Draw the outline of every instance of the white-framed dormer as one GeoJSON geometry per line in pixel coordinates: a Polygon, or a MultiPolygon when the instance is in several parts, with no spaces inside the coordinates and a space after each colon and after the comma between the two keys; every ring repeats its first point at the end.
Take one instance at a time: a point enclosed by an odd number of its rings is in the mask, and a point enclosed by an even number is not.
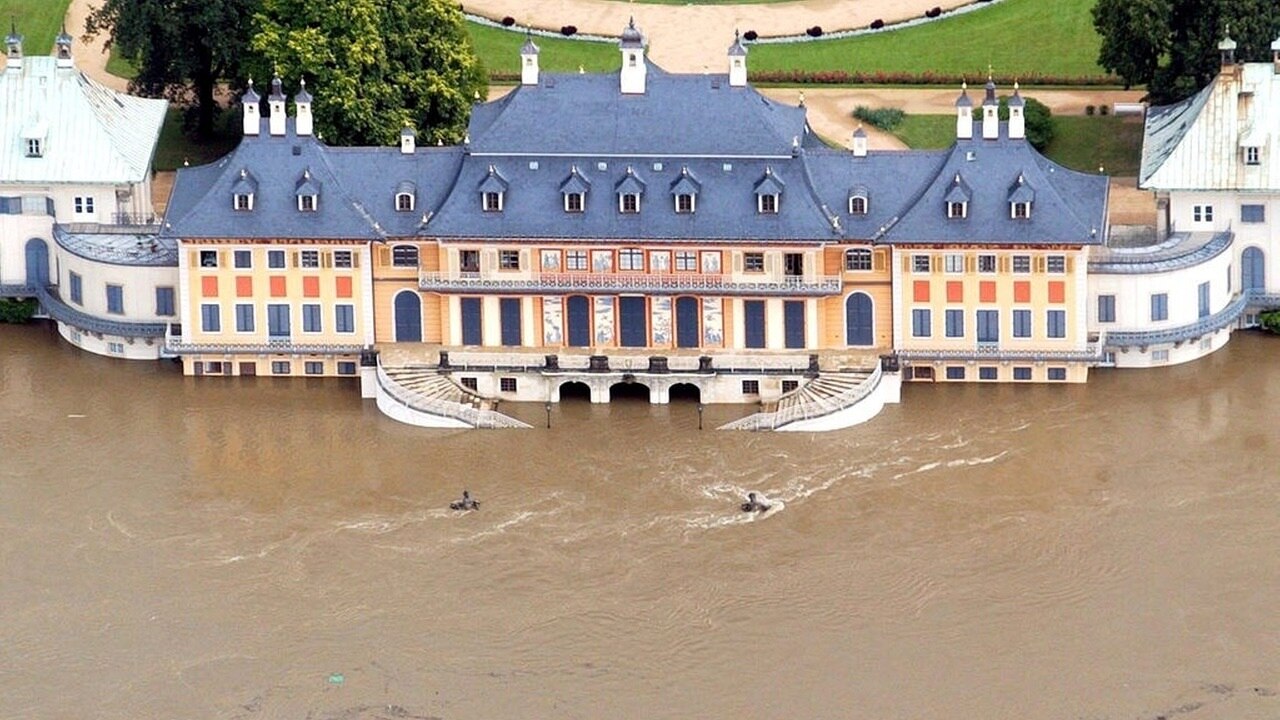
{"type": "Polygon", "coordinates": [[[416,186],[411,181],[401,181],[396,188],[394,198],[394,207],[397,212],[411,212],[415,210],[416,204],[416,186]]]}
{"type": "Polygon", "coordinates": [[[44,156],[47,151],[48,122],[41,118],[36,118],[27,123],[23,128],[21,133],[23,150],[26,157],[31,158],[39,158],[44,156]]]}
{"type": "Polygon", "coordinates": [[[487,173],[478,186],[481,197],[482,208],[483,212],[502,212],[505,204],[505,194],[508,188],[508,183],[496,169],[495,165],[489,165],[487,173]]]}
{"type": "Polygon", "coordinates": [[[696,213],[697,197],[700,191],[700,183],[695,176],[690,173],[687,166],[683,166],[680,174],[672,184],[670,190],[673,200],[674,211],[678,214],[692,214],[696,213]]]}
{"type": "Polygon", "coordinates": [[[296,187],[296,204],[299,212],[318,212],[319,190],[319,183],[313,179],[309,169],[305,169],[296,187]]]}
{"type": "Polygon", "coordinates": [[[238,178],[231,188],[233,210],[240,211],[252,211],[254,207],[257,184],[256,178],[246,168],[242,168],[238,178]]]}
{"type": "Polygon", "coordinates": [[[590,183],[581,173],[576,165],[572,165],[569,176],[560,184],[560,191],[562,195],[562,205],[565,213],[583,213],[585,209],[586,196],[590,188],[590,183]]]}
{"type": "Polygon", "coordinates": [[[771,166],[766,166],[763,177],[755,185],[754,191],[757,201],[757,213],[766,215],[771,214],[778,214],[780,210],[780,201],[785,185],[773,172],[771,166]]]}
{"type": "Polygon", "coordinates": [[[645,189],[645,183],[635,173],[633,167],[628,166],[622,180],[616,185],[615,190],[617,195],[619,212],[623,214],[639,214],[641,207],[641,199],[645,189]]]}
{"type": "Polygon", "coordinates": [[[857,185],[850,190],[848,198],[848,215],[861,216],[869,213],[869,189],[864,185],[857,185]]]}
{"type": "Polygon", "coordinates": [[[945,210],[947,219],[962,219],[967,217],[967,210],[971,197],[970,189],[959,173],[956,173],[950,186],[944,197],[945,210]]]}
{"type": "Polygon", "coordinates": [[[1015,181],[1010,185],[1008,198],[1010,219],[1030,219],[1035,195],[1034,189],[1026,182],[1024,174],[1020,172],[1015,181]]]}

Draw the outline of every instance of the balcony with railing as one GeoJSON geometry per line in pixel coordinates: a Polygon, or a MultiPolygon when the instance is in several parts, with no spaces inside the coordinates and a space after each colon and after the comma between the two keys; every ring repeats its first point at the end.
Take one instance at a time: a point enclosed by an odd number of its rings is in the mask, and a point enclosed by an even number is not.
{"type": "Polygon", "coordinates": [[[425,291],[448,293],[472,293],[481,292],[558,294],[563,293],[610,294],[631,292],[662,295],[688,293],[711,294],[722,296],[747,295],[825,296],[839,294],[842,278],[838,275],[796,275],[748,277],[743,275],[684,273],[647,273],[537,272],[513,274],[508,278],[500,274],[451,271],[421,271],[420,288],[425,291]]]}
{"type": "Polygon", "coordinates": [[[997,342],[980,342],[975,347],[931,350],[899,350],[896,354],[899,359],[906,362],[963,361],[1012,361],[1035,362],[1098,362],[1102,359],[1104,345],[1110,345],[1105,335],[1091,336],[1084,348],[1052,349],[1025,349],[1003,346],[997,342]]]}
{"type": "Polygon", "coordinates": [[[223,342],[183,342],[180,327],[175,325],[176,330],[165,337],[165,351],[175,355],[198,354],[252,354],[277,355],[358,355],[366,349],[364,345],[337,343],[295,343],[291,337],[273,337],[264,342],[227,343],[223,342]]]}
{"type": "MultiPolygon", "coordinates": [[[[1251,291],[1237,294],[1222,310],[1187,324],[1150,330],[1134,331],[1113,330],[1107,332],[1106,343],[1107,347],[1142,347],[1154,345],[1179,343],[1200,338],[1229,326],[1237,320],[1247,307],[1260,304],[1252,299],[1256,296],[1251,291]]],[[[1269,297],[1259,293],[1256,297],[1262,298],[1269,297]]]]}

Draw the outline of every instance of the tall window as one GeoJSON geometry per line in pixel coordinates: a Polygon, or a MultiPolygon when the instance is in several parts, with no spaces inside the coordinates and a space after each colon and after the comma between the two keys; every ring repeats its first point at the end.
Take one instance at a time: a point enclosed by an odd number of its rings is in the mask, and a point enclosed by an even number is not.
{"type": "Polygon", "coordinates": [[[237,304],[235,307],[235,316],[236,332],[251,333],[255,331],[255,319],[254,306],[251,304],[237,304]]]}
{"type": "Polygon", "coordinates": [[[999,342],[999,310],[977,310],[977,338],[978,342],[999,342]]]}
{"type": "Polygon", "coordinates": [[[1046,320],[1047,336],[1050,338],[1066,338],[1065,321],[1065,311],[1061,310],[1048,310],[1046,320]]]}
{"type": "Polygon", "coordinates": [[[1207,281],[1198,285],[1198,317],[1201,318],[1207,317],[1210,313],[1210,283],[1207,281]]]}
{"type": "Polygon", "coordinates": [[[946,337],[953,338],[964,337],[964,311],[960,309],[949,309],[945,311],[946,333],[946,337]]]}
{"type": "Polygon", "coordinates": [[[215,304],[201,304],[201,328],[203,332],[210,333],[220,332],[220,307],[215,304]]]}
{"type": "Polygon", "coordinates": [[[309,304],[302,304],[302,309],[303,331],[310,333],[317,333],[322,331],[321,308],[319,304],[309,304]]]}
{"type": "Polygon", "coordinates": [[[502,197],[501,193],[495,192],[485,192],[483,195],[483,210],[487,212],[497,212],[502,210],[502,197]]]}
{"type": "Polygon", "coordinates": [[[246,193],[238,193],[234,195],[233,208],[238,211],[245,211],[252,210],[253,200],[253,195],[246,193]]]}
{"type": "Polygon", "coordinates": [[[931,336],[931,311],[928,309],[912,309],[912,336],[922,338],[931,336]]]}
{"type": "Polygon", "coordinates": [[[860,196],[855,196],[850,198],[849,203],[849,213],[852,215],[865,215],[868,211],[868,203],[867,198],[860,196]]]}
{"type": "Polygon", "coordinates": [[[1013,312],[1013,337],[1018,338],[1030,338],[1032,333],[1032,324],[1031,311],[1024,309],[1015,309],[1013,312]]]}
{"type": "Polygon", "coordinates": [[[1098,295],[1098,310],[1097,314],[1099,323],[1111,323],[1115,322],[1115,295],[1098,295]]]}
{"type": "Polygon", "coordinates": [[[691,194],[678,194],[675,199],[676,213],[686,214],[694,212],[694,196],[691,194]]]}
{"type": "Polygon", "coordinates": [[[1151,294],[1151,321],[1163,321],[1168,319],[1168,298],[1167,293],[1151,294]]]}
{"type": "Polygon", "coordinates": [[[408,245],[397,245],[392,248],[392,263],[394,267],[418,267],[418,250],[416,246],[408,245]]]}
{"type": "Polygon", "coordinates": [[[69,272],[69,281],[71,301],[78,305],[83,305],[82,286],[82,279],[80,275],[74,272],[69,272]]]}
{"type": "Polygon", "coordinates": [[[572,250],[566,252],[566,269],[572,271],[586,271],[588,267],[587,252],[583,250],[572,250]]]}
{"type": "Polygon", "coordinates": [[[108,312],[112,314],[124,314],[123,301],[123,287],[119,285],[109,284],[106,286],[107,308],[108,312]]]}
{"type": "Polygon", "coordinates": [[[1030,212],[1030,202],[1015,202],[1011,204],[1011,217],[1017,219],[1024,219],[1029,218],[1030,212]]]}
{"type": "Polygon", "coordinates": [[[159,316],[171,316],[175,315],[175,292],[173,287],[156,287],[156,314],[159,316]]]}
{"type": "Polygon", "coordinates": [[[620,195],[620,212],[630,214],[639,212],[639,195],[634,193],[625,193],[620,195]]]}
{"type": "Polygon", "coordinates": [[[410,193],[397,193],[395,205],[397,211],[412,211],[414,208],[414,196],[410,193]]]}
{"type": "Polygon", "coordinates": [[[642,271],[645,269],[643,251],[636,249],[623,249],[619,251],[619,266],[620,270],[625,270],[642,271]]]}
{"type": "Polygon", "coordinates": [[[349,304],[339,304],[335,306],[335,330],[340,333],[353,333],[355,330],[354,315],[354,306],[349,304]]]}
{"type": "Polygon", "coordinates": [[[565,212],[578,213],[583,212],[584,206],[584,195],[581,193],[567,193],[565,196],[565,212]]]}
{"type": "Polygon", "coordinates": [[[317,196],[308,194],[306,195],[298,195],[298,210],[305,212],[312,212],[316,210],[317,204],[317,196]]]}
{"type": "Polygon", "coordinates": [[[776,214],[778,211],[778,196],[774,194],[765,194],[759,196],[758,211],[762,214],[776,214]]]}
{"type": "Polygon", "coordinates": [[[866,248],[854,248],[847,251],[845,257],[845,269],[848,271],[870,271],[872,268],[872,259],[871,250],[866,248]]]}

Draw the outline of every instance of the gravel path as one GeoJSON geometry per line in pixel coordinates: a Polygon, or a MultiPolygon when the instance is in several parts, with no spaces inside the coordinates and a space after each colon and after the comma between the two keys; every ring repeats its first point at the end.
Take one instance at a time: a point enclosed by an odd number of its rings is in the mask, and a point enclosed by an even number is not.
{"type": "Polygon", "coordinates": [[[90,0],[72,0],[65,17],[67,31],[75,38],[73,49],[76,66],[90,78],[110,88],[121,91],[127,91],[128,80],[106,73],[106,65],[109,55],[104,45],[105,35],[101,34],[89,41],[84,40],[85,21],[93,4],[90,0]]]}

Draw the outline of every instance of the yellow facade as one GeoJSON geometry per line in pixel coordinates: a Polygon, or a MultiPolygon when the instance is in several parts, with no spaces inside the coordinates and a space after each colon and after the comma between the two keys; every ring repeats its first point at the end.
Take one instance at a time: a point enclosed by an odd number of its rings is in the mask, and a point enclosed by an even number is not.
{"type": "Polygon", "coordinates": [[[1083,247],[904,246],[896,248],[897,349],[912,368],[908,378],[921,380],[1050,381],[1084,382],[1089,364],[1081,360],[1088,342],[1085,307],[1087,259],[1083,247]]]}
{"type": "Polygon", "coordinates": [[[361,349],[372,342],[372,316],[368,242],[204,240],[182,243],[179,268],[185,314],[182,348],[184,373],[201,375],[350,376],[357,375],[361,349]]]}

